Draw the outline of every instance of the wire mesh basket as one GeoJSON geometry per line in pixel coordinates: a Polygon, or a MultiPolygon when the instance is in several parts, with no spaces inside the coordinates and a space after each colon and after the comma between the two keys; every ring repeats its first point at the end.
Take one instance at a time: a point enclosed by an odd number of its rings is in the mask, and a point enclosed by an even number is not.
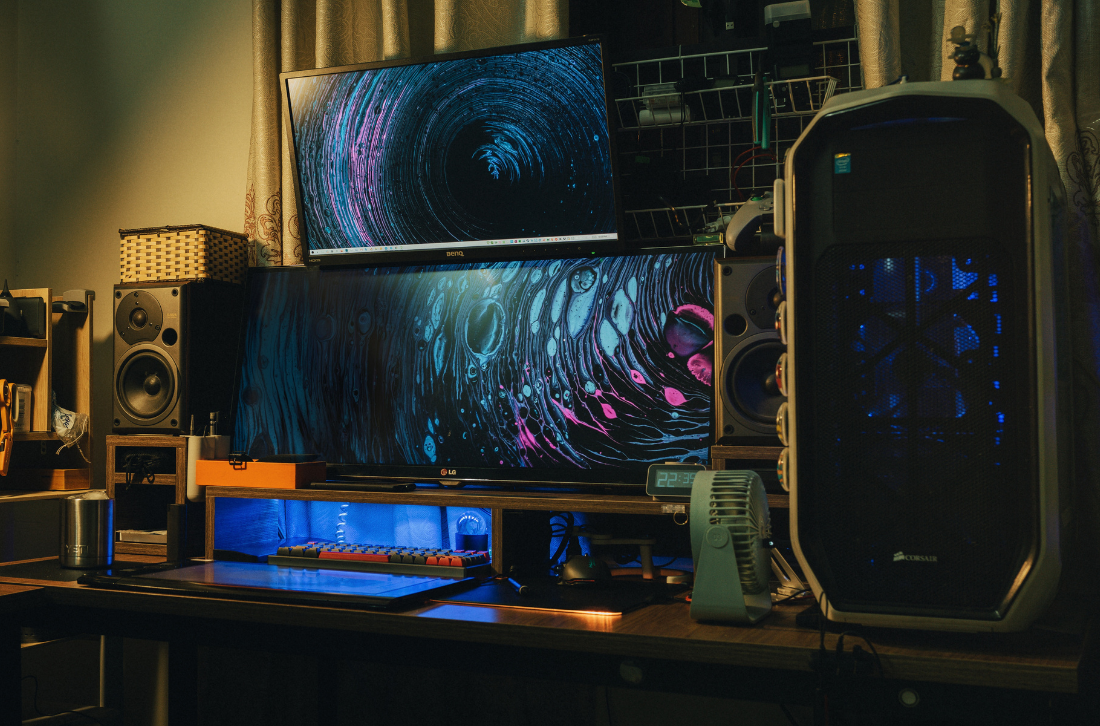
{"type": "Polygon", "coordinates": [[[640,240],[664,240],[696,234],[723,214],[732,213],[743,202],[770,189],[780,172],[785,154],[825,102],[833,95],[862,88],[857,42],[853,38],[815,43],[817,76],[768,83],[772,109],[771,146],[766,151],[755,146],[752,122],[753,79],[765,53],[764,47],[702,54],[686,54],[614,64],[618,124],[617,143],[627,220],[626,236],[640,240]],[[682,79],[694,79],[694,85],[713,83],[709,88],[686,89],[682,79]]]}

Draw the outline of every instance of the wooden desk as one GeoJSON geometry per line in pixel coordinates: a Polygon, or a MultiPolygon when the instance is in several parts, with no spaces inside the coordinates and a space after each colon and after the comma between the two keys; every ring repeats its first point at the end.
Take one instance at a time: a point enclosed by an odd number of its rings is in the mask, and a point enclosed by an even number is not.
{"type": "MultiPolygon", "coordinates": [[[[597,684],[804,704],[818,682],[810,661],[819,650],[819,632],[795,626],[795,614],[805,606],[778,606],[762,624],[751,628],[692,622],[685,603],[651,605],[619,617],[549,613],[434,602],[406,612],[390,613],[96,589],[68,583],[7,578],[0,567],[0,608],[4,646],[0,661],[11,665],[20,623],[46,618],[56,622],[78,622],[89,632],[172,642],[173,684],[182,684],[175,697],[194,708],[195,647],[209,645],[313,654],[336,663],[354,659],[399,664],[462,662],[477,670],[597,684]]],[[[1062,634],[1039,630],[1007,635],[965,635],[881,630],[867,633],[881,657],[883,676],[858,676],[843,684],[898,710],[898,690],[909,685],[922,693],[922,705],[930,714],[961,699],[984,708],[1045,709],[1052,699],[1070,707],[1100,691],[1091,631],[1062,634]]],[[[831,653],[838,637],[827,633],[824,644],[831,653]]],[[[0,714],[0,724],[15,723],[11,714],[0,714]]],[[[845,650],[863,642],[848,635],[845,650]]]]}

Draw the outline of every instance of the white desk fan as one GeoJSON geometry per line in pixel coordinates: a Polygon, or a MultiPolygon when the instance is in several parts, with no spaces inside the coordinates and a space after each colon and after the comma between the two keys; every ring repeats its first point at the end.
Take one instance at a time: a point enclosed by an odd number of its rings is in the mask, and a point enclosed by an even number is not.
{"type": "Polygon", "coordinates": [[[692,619],[754,624],[771,612],[772,601],[769,589],[770,553],[767,544],[770,538],[770,517],[764,485],[756,471],[707,471],[698,473],[693,481],[690,508],[690,531],[695,573],[695,581],[690,610],[692,619]]]}

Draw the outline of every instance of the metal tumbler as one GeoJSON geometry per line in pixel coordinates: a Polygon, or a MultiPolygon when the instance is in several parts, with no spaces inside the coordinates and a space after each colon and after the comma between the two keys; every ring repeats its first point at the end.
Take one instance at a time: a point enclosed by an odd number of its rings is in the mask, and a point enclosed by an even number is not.
{"type": "Polygon", "coordinates": [[[78,497],[62,499],[60,510],[60,566],[67,568],[87,569],[108,567],[113,563],[114,509],[114,499],[87,499],[78,497]]]}

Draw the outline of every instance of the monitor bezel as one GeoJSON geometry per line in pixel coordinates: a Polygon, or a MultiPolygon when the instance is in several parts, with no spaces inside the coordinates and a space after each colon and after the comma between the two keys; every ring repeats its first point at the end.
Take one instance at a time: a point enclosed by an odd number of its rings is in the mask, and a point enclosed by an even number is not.
{"type": "Polygon", "coordinates": [[[300,221],[299,231],[303,262],[308,266],[327,267],[370,267],[414,263],[424,264],[580,257],[592,255],[608,256],[622,253],[625,225],[617,147],[614,105],[610,81],[613,70],[609,57],[606,37],[601,35],[588,35],[580,37],[528,43],[475,50],[280,73],[279,77],[283,124],[295,194],[294,213],[300,221]],[[303,197],[297,165],[297,153],[290,107],[289,80],[299,78],[403,66],[408,66],[592,44],[600,46],[604,93],[604,119],[607,127],[616,225],[615,239],[554,243],[539,243],[493,246],[461,246],[445,248],[398,250],[383,252],[353,252],[337,255],[318,255],[310,248],[302,201],[303,197]]]}
{"type": "MultiPolygon", "coordinates": [[[[654,462],[640,462],[637,470],[562,468],[530,468],[526,469],[487,467],[436,468],[432,465],[406,465],[371,463],[327,463],[327,479],[351,479],[367,481],[412,483],[416,484],[433,483],[448,485],[481,485],[500,488],[609,489],[644,492],[648,469],[654,462]]],[[[235,439],[245,340],[248,332],[248,303],[256,276],[297,270],[301,274],[314,275],[333,266],[294,265],[249,268],[246,278],[238,344],[231,411],[233,451],[244,453],[235,439]]],[[[582,257],[632,257],[644,255],[711,253],[716,261],[726,258],[725,245],[647,247],[617,254],[596,255],[589,253],[582,257]]],[[[712,397],[709,440],[713,444],[716,434],[713,412],[715,389],[712,383],[711,392],[712,397]]],[[[499,260],[448,261],[444,264],[462,264],[491,262],[499,260]]],[[[712,292],[716,292],[717,283],[712,281],[712,292]]],[[[709,444],[706,465],[710,467],[709,444]]],[[[379,265],[359,265],[360,269],[379,265]]]]}

